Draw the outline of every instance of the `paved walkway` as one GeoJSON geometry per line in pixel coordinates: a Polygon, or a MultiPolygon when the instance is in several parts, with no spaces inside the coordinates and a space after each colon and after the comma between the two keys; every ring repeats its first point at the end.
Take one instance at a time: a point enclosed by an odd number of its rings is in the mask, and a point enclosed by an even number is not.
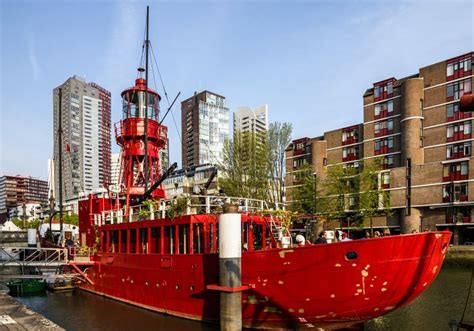
{"type": "Polygon", "coordinates": [[[7,295],[8,289],[4,285],[0,284],[0,330],[2,331],[6,330],[10,331],[29,330],[65,330],[41,315],[31,310],[11,296],[7,295]]]}

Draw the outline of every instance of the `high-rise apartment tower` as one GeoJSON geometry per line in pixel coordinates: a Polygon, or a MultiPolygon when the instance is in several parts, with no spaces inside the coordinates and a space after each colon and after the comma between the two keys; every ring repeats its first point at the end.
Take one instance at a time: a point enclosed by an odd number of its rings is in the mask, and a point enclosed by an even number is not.
{"type": "Polygon", "coordinates": [[[268,130],[268,105],[263,105],[252,109],[249,107],[237,107],[237,108],[233,115],[234,130],[238,130],[242,132],[252,132],[256,134],[263,133],[268,130]]]}
{"type": "Polygon", "coordinates": [[[217,164],[221,162],[223,158],[223,148],[225,139],[229,137],[229,110],[226,106],[226,101],[225,97],[208,91],[202,91],[181,102],[182,140],[182,163],[183,167],[194,166],[208,163],[217,164]]]}
{"type": "MultiPolygon", "coordinates": [[[[111,93],[95,83],[88,83],[82,78],[78,76],[73,76],[64,83],[53,90],[54,126],[54,143],[55,179],[59,176],[59,167],[62,167],[63,191],[63,201],[77,198],[80,195],[89,193],[99,188],[107,187],[111,181],[111,171],[110,167],[111,161],[111,93]],[[62,122],[62,165],[58,164],[59,155],[58,134],[59,112],[61,112],[62,122]],[[61,109],[59,109],[59,88],[62,92],[61,109]]],[[[59,192],[59,181],[55,180],[56,192],[59,192]]]]}

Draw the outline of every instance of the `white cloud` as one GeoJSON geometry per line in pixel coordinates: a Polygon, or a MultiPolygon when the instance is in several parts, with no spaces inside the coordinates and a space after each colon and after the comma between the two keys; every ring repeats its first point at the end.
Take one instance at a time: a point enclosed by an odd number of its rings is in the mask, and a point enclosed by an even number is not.
{"type": "Polygon", "coordinates": [[[32,73],[34,80],[38,80],[40,78],[41,72],[41,68],[37,57],[36,50],[35,41],[34,37],[30,34],[27,35],[28,49],[28,56],[31,67],[32,73]]]}

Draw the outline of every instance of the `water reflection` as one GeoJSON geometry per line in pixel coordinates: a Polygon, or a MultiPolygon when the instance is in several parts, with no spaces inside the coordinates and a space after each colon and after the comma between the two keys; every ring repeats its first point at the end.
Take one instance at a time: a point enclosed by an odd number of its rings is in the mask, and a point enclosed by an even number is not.
{"type": "MultiPolygon", "coordinates": [[[[432,285],[419,297],[410,304],[389,314],[365,323],[365,329],[370,331],[393,330],[441,330],[451,330],[447,323],[451,320],[460,320],[464,309],[468,293],[471,274],[471,269],[448,267],[443,267],[438,277],[432,285]]],[[[474,323],[474,293],[471,293],[470,299],[465,316],[464,321],[474,323]]],[[[470,291],[474,292],[474,286],[470,291]]]]}
{"type": "Polygon", "coordinates": [[[116,331],[121,330],[174,330],[178,331],[199,330],[218,330],[217,326],[173,317],[139,308],[95,295],[82,291],[76,291],[68,293],[48,293],[44,296],[26,297],[17,297],[20,301],[29,307],[45,316],[67,330],[112,330],[116,331]]]}
{"type": "MultiPolygon", "coordinates": [[[[219,330],[217,326],[173,317],[149,311],[81,291],[69,293],[48,293],[43,296],[17,298],[31,308],[68,330],[189,330],[219,330]]],[[[471,269],[444,267],[436,280],[426,292],[409,305],[384,316],[365,323],[365,331],[398,330],[408,331],[413,330],[450,330],[448,322],[453,319],[460,320],[464,307],[471,275],[471,269]]],[[[465,321],[474,323],[474,294],[473,292],[466,312],[465,321]]]]}

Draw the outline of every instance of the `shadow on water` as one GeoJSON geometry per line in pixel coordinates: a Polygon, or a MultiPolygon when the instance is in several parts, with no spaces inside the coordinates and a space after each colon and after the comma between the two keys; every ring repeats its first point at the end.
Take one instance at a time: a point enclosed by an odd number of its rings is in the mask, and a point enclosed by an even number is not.
{"type": "MultiPolygon", "coordinates": [[[[468,293],[471,274],[471,268],[460,268],[448,266],[444,266],[437,278],[433,283],[423,294],[408,305],[389,314],[375,319],[365,323],[365,330],[372,331],[392,330],[417,331],[429,330],[436,331],[452,330],[447,323],[451,320],[460,320],[464,309],[468,293]]],[[[471,293],[470,298],[464,319],[465,322],[474,323],[474,293],[471,293]]]]}
{"type": "Polygon", "coordinates": [[[118,330],[170,330],[177,331],[200,330],[204,331],[211,330],[219,330],[216,325],[207,324],[174,317],[150,311],[82,291],[77,291],[68,293],[52,293],[48,292],[46,296],[24,297],[18,297],[17,299],[30,308],[46,317],[68,330],[118,330]]]}

